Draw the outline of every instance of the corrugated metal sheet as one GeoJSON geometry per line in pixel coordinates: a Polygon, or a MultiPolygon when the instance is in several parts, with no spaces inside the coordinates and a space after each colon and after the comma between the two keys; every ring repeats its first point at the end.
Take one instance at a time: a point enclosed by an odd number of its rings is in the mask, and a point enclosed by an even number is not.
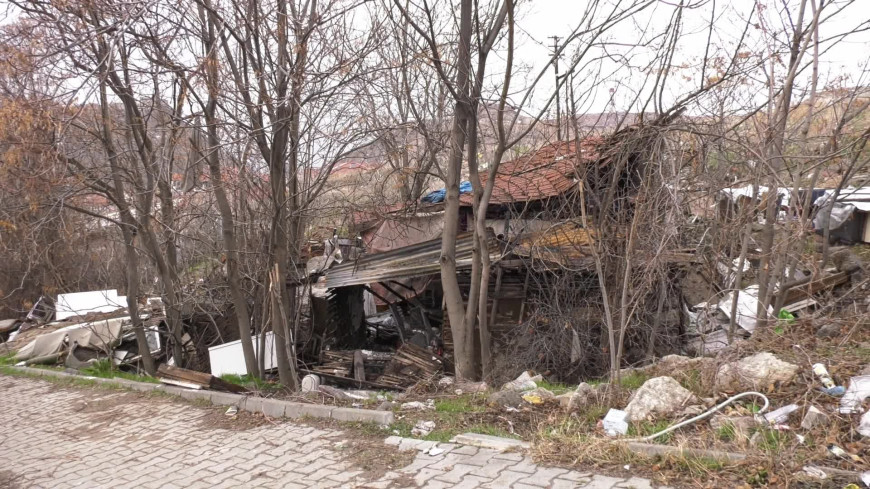
{"type": "Polygon", "coordinates": [[[592,253],[588,247],[594,243],[595,236],[593,230],[583,228],[570,221],[557,224],[544,231],[528,234],[522,237],[513,250],[514,254],[564,266],[572,266],[585,265],[591,263],[592,253]]]}
{"type": "MultiPolygon", "coordinates": [[[[326,287],[331,288],[374,283],[386,280],[424,276],[440,272],[441,238],[431,240],[382,253],[365,255],[357,261],[346,262],[332,268],[325,273],[326,287]]],[[[472,263],[473,233],[463,233],[457,237],[456,248],[456,261],[457,269],[470,268],[472,263]]],[[[496,260],[501,256],[500,247],[494,236],[489,234],[489,250],[491,259],[496,260]]]]}

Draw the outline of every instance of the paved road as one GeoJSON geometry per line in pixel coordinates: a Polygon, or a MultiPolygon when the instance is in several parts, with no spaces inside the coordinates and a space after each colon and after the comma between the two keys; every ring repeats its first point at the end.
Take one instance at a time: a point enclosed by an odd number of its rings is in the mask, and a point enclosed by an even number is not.
{"type": "Polygon", "coordinates": [[[220,487],[397,489],[402,488],[498,488],[531,489],[544,487],[600,489],[653,487],[647,479],[621,479],[538,466],[524,455],[442,444],[446,451],[434,457],[421,451],[429,446],[404,440],[399,448],[414,450],[404,456],[411,464],[389,470],[390,454],[397,455],[396,449],[380,442],[366,450],[342,431],[316,428],[295,423],[253,417],[230,419],[218,410],[169,399],[133,393],[87,388],[65,388],[40,380],[0,375],[0,488],[71,488],[205,488],[220,487]]]}

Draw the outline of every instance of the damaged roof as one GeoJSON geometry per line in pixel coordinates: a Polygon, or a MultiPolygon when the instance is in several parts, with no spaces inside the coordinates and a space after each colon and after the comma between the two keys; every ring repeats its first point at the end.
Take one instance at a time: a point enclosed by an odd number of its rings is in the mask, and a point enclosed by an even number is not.
{"type": "MultiPolygon", "coordinates": [[[[440,237],[431,240],[381,253],[366,255],[356,261],[347,261],[325,272],[325,287],[331,288],[374,283],[386,280],[415,277],[440,273],[441,241],[440,237]]],[[[471,268],[474,239],[472,233],[462,233],[456,239],[456,269],[471,268]]],[[[497,260],[501,255],[501,248],[490,229],[488,233],[489,252],[491,260],[497,260]]]]}
{"type": "MultiPolygon", "coordinates": [[[[510,161],[502,162],[499,166],[490,203],[495,205],[548,199],[565,193],[576,184],[576,156],[577,142],[575,140],[550,143],[510,161]]],[[[598,158],[597,146],[601,143],[601,138],[587,138],[580,141],[581,158],[585,161],[592,161],[598,158]]],[[[473,194],[462,194],[459,201],[465,205],[471,205],[473,201],[473,194]]],[[[489,172],[480,172],[481,183],[485,184],[489,177],[489,172]]]]}

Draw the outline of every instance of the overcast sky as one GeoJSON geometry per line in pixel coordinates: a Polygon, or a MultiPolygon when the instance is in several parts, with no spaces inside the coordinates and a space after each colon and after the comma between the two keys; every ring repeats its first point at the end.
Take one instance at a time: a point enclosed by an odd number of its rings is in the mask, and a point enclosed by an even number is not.
{"type": "MultiPolygon", "coordinates": [[[[684,25],[673,64],[687,66],[684,75],[697,74],[693,80],[674,78],[670,95],[674,97],[688,89],[698,86],[697,67],[704,54],[711,15],[715,4],[715,17],[712,44],[733,50],[741,34],[747,18],[751,13],[754,25],[758,23],[759,15],[753,0],[685,0],[691,8],[684,10],[684,25]]],[[[870,58],[870,35],[866,32],[857,33],[833,44],[832,39],[841,34],[862,27],[867,30],[870,19],[870,0],[847,1],[843,0],[828,0],[825,12],[828,12],[820,30],[824,50],[820,64],[820,85],[825,85],[840,77],[851,77],[851,84],[870,85],[865,74],[863,81],[860,77],[870,58]],[[844,5],[843,11],[832,15],[844,5]]],[[[547,63],[552,42],[549,36],[557,35],[564,39],[576,25],[586,2],[581,0],[532,0],[524,5],[518,23],[521,32],[526,33],[517,50],[518,58],[534,67],[535,74],[547,63]]],[[[611,43],[634,44],[654,32],[661,32],[671,19],[679,0],[662,0],[611,31],[608,36],[611,43]]],[[[644,50],[633,49],[633,68],[607,62],[602,65],[605,69],[612,69],[618,76],[602,85],[608,88],[618,88],[626,95],[644,79],[636,68],[645,62],[644,50]]],[[[783,34],[782,0],[772,1],[759,1],[768,30],[777,32],[777,40],[785,44],[787,39],[783,34]]],[[[625,100],[608,108],[606,91],[599,88],[597,96],[591,98],[586,105],[587,111],[596,112],[611,108],[624,109],[629,103],[625,100]]],[[[753,27],[746,42],[752,50],[761,50],[763,30],[753,27]]],[[[551,74],[542,86],[541,93],[552,91],[554,80],[551,74]]],[[[800,0],[785,0],[795,8],[800,0]]]]}

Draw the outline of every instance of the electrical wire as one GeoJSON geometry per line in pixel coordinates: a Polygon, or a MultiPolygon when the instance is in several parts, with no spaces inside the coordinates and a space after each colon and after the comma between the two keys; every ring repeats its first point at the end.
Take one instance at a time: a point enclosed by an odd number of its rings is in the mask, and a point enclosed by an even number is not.
{"type": "Polygon", "coordinates": [[[696,422],[709,416],[737,400],[750,396],[759,397],[765,402],[761,409],[755,415],[756,419],[760,418],[763,413],[768,409],[770,404],[768,398],[764,395],[758,392],[748,391],[733,396],[703,413],[687,420],[680,422],[654,434],[640,438],[636,438],[622,441],[649,441],[671,432],[682,427],[696,422]]]}

